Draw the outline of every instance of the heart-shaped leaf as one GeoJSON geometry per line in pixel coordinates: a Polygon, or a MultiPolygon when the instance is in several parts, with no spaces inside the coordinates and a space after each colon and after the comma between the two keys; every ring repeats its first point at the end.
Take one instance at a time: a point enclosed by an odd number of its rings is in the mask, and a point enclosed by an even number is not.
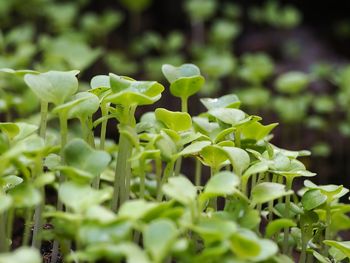
{"type": "Polygon", "coordinates": [[[178,79],[172,83],[171,83],[170,87],[170,91],[173,96],[178,97],[184,99],[186,99],[191,96],[198,92],[203,86],[205,82],[205,79],[201,76],[193,76],[191,77],[183,77],[178,79]]]}
{"type": "Polygon", "coordinates": [[[37,74],[27,74],[23,77],[26,83],[36,95],[40,100],[53,103],[56,105],[62,104],[65,100],[76,92],[78,88],[78,81],[76,76],[80,71],[69,71],[65,72],[61,71],[49,71],[49,72],[37,74]]]}
{"type": "Polygon", "coordinates": [[[245,119],[245,113],[242,111],[238,109],[226,108],[214,108],[210,110],[209,109],[209,114],[213,116],[219,120],[223,122],[234,126],[235,125],[239,124],[241,121],[245,119]]]}
{"type": "Polygon", "coordinates": [[[89,92],[80,92],[73,96],[72,100],[59,106],[55,108],[53,112],[65,112],[69,119],[70,118],[78,118],[84,120],[88,117],[91,116],[98,110],[99,106],[99,98],[95,95],[89,92]]]}
{"type": "Polygon", "coordinates": [[[159,219],[155,220],[148,225],[143,234],[144,236],[144,245],[146,249],[150,253],[152,258],[153,258],[153,262],[158,263],[163,262],[176,238],[178,234],[177,226],[171,221],[167,219],[159,219]]]}
{"type": "Polygon", "coordinates": [[[239,107],[241,103],[237,96],[233,94],[228,94],[230,95],[225,95],[221,97],[217,98],[204,98],[200,99],[201,103],[209,110],[217,108],[239,108],[239,107]]]}
{"type": "Polygon", "coordinates": [[[316,208],[323,204],[327,201],[327,196],[321,193],[321,191],[317,189],[312,189],[310,190],[309,190],[303,194],[301,202],[305,210],[311,210],[316,208]]]}
{"type": "Polygon", "coordinates": [[[193,203],[196,198],[197,194],[197,190],[195,186],[186,178],[181,176],[177,177],[175,177],[169,178],[168,183],[165,184],[162,189],[165,194],[170,197],[185,205],[192,203],[193,203]]]}
{"type": "Polygon", "coordinates": [[[209,180],[206,185],[204,189],[203,193],[206,197],[221,196],[232,195],[235,191],[237,186],[239,185],[240,181],[239,177],[235,174],[231,172],[225,171],[224,171],[213,175],[209,180]]]}
{"type": "Polygon", "coordinates": [[[286,228],[295,227],[296,225],[296,223],[290,219],[282,218],[278,219],[277,219],[271,222],[267,225],[265,233],[266,237],[270,238],[271,237],[276,233],[278,233],[281,229],[286,228]]]}
{"type": "Polygon", "coordinates": [[[182,112],[177,112],[169,111],[163,108],[157,108],[155,111],[155,115],[157,120],[160,121],[166,125],[166,127],[170,129],[178,132],[188,130],[192,127],[192,121],[191,117],[188,113],[182,112]]]}
{"type": "Polygon", "coordinates": [[[76,212],[79,213],[83,212],[93,205],[99,204],[109,199],[111,195],[110,189],[98,190],[93,189],[88,185],[83,185],[73,182],[65,182],[60,185],[58,192],[59,197],[62,202],[68,207],[72,209],[76,212]]]}
{"type": "Polygon", "coordinates": [[[173,66],[169,64],[164,64],[162,67],[162,71],[167,80],[171,83],[175,82],[178,79],[185,77],[189,77],[198,76],[200,75],[200,71],[198,67],[196,65],[192,64],[184,64],[178,67],[173,66]]]}
{"type": "Polygon", "coordinates": [[[287,191],[286,192],[285,185],[277,183],[268,182],[264,182],[260,184],[259,184],[252,189],[252,201],[257,204],[259,204],[275,200],[276,199],[293,193],[292,189],[287,191]]]}

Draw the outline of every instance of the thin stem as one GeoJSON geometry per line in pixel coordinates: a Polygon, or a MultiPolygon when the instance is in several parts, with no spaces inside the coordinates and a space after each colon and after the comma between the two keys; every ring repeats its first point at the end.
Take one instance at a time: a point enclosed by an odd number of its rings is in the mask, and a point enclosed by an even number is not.
{"type": "MultiPolygon", "coordinates": [[[[217,209],[217,198],[215,197],[213,198],[211,198],[209,202],[209,206],[213,208],[215,212],[217,209]]],[[[212,178],[219,170],[220,169],[216,168],[211,167],[210,172],[210,177],[212,178]]]]}
{"type": "Polygon", "coordinates": [[[47,122],[48,108],[48,102],[45,101],[41,101],[41,112],[40,127],[39,136],[44,139],[45,139],[46,135],[47,122]]]}
{"type": "Polygon", "coordinates": [[[120,133],[119,143],[119,147],[117,161],[115,174],[114,189],[111,207],[113,211],[117,211],[118,205],[118,199],[119,201],[121,206],[129,197],[130,185],[127,181],[128,177],[130,181],[130,168],[131,170],[129,159],[131,155],[132,149],[132,145],[128,138],[124,133],[120,133]]]}
{"type": "Polygon", "coordinates": [[[175,175],[176,177],[180,175],[181,168],[182,162],[182,157],[179,157],[176,162],[175,167],[175,175]]]}
{"type": "Polygon", "coordinates": [[[155,163],[156,169],[155,167],[156,171],[156,175],[157,187],[157,197],[160,193],[161,189],[161,182],[162,166],[162,162],[160,158],[156,158],[155,163]]]}
{"type": "MultiPolygon", "coordinates": [[[[68,123],[67,118],[65,113],[60,113],[59,116],[60,128],[61,148],[61,152],[60,152],[62,164],[66,163],[65,162],[63,154],[63,149],[67,142],[68,132],[68,123]]],[[[59,248],[59,244],[57,240],[54,240],[51,257],[51,263],[56,263],[58,258],[59,248]]],[[[57,211],[62,211],[63,209],[63,204],[59,198],[58,197],[57,204],[57,211]]],[[[59,184],[63,183],[65,179],[63,175],[64,174],[59,173],[59,184]]]]}
{"type": "Polygon", "coordinates": [[[14,219],[15,209],[11,207],[8,212],[7,215],[7,230],[6,237],[11,240],[12,240],[13,228],[13,223],[14,219]]]}
{"type": "MultiPolygon", "coordinates": [[[[283,248],[283,252],[286,253],[288,252],[289,234],[289,228],[287,227],[285,228],[284,229],[284,233],[283,248]]],[[[287,195],[285,198],[285,217],[288,218],[289,218],[290,202],[290,195],[287,195]]],[[[293,178],[286,178],[286,188],[288,190],[286,191],[291,190],[292,186],[293,178]]]]}
{"type": "Polygon", "coordinates": [[[31,225],[32,217],[32,212],[30,208],[27,208],[26,214],[25,216],[24,231],[23,235],[22,246],[27,246],[29,242],[30,236],[31,225]]]}
{"type": "Polygon", "coordinates": [[[195,184],[196,186],[200,186],[201,184],[201,179],[202,169],[202,165],[199,159],[196,159],[195,168],[195,184]]]}
{"type": "MultiPolygon", "coordinates": [[[[104,119],[101,124],[100,141],[100,150],[104,150],[105,146],[105,142],[106,136],[107,127],[108,119],[104,119]]],[[[101,106],[101,115],[102,119],[103,117],[108,115],[108,104],[104,103],[102,103],[101,106]]]]}
{"type": "Polygon", "coordinates": [[[41,238],[40,233],[42,232],[43,222],[42,214],[44,209],[45,191],[43,187],[40,190],[42,201],[36,206],[34,216],[34,224],[32,240],[32,246],[37,248],[40,249],[41,245],[41,238]]]}
{"type": "MultiPolygon", "coordinates": [[[[330,240],[331,238],[330,226],[331,224],[331,209],[330,204],[327,200],[326,205],[326,221],[325,236],[325,240],[330,240]]],[[[323,251],[323,253],[327,258],[328,254],[328,247],[325,245],[324,244],[323,251]]]]}
{"type": "Polygon", "coordinates": [[[145,161],[143,158],[140,158],[139,162],[140,168],[139,166],[140,170],[140,196],[143,200],[144,199],[145,193],[145,169],[144,165],[145,161]]]}
{"type": "Polygon", "coordinates": [[[171,162],[168,162],[164,170],[163,177],[162,177],[160,185],[158,194],[157,195],[157,200],[160,201],[162,200],[163,196],[162,190],[162,186],[167,182],[168,178],[172,175],[174,167],[174,161],[169,161],[171,162]]]}
{"type": "Polygon", "coordinates": [[[181,111],[184,112],[188,112],[188,99],[187,97],[185,98],[181,98],[181,111]]]}
{"type": "Polygon", "coordinates": [[[67,118],[65,114],[61,113],[59,115],[60,129],[61,147],[61,152],[67,142],[68,134],[68,127],[67,118]]]}
{"type": "MultiPolygon", "coordinates": [[[[44,208],[45,202],[45,191],[44,187],[40,187],[39,192],[40,190],[41,199],[40,203],[36,206],[34,214],[34,224],[32,240],[32,246],[38,248],[38,250],[41,246],[41,241],[40,234],[42,229],[43,223],[42,213],[44,208]]],[[[42,161],[42,157],[39,155],[36,159],[35,166],[34,176],[37,177],[42,173],[43,169],[42,161]]]]}
{"type": "Polygon", "coordinates": [[[4,213],[0,213],[0,252],[6,252],[8,249],[8,242],[6,236],[7,238],[6,231],[6,226],[5,222],[6,222],[4,213]]]}
{"type": "MultiPolygon", "coordinates": [[[[305,239],[306,238],[302,236],[301,255],[300,253],[299,263],[304,263],[306,262],[306,258],[307,254],[306,253],[307,243],[305,239]]],[[[303,236],[303,233],[302,234],[303,236]]]]}

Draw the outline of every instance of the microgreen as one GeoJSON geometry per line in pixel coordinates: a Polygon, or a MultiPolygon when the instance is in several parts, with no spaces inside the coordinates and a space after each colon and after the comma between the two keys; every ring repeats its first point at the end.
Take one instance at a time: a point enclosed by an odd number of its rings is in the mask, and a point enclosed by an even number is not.
{"type": "MultiPolygon", "coordinates": [[[[39,250],[45,240],[53,241],[51,262],[55,263],[60,255],[69,262],[85,261],[90,262],[194,262],[292,262],[291,252],[300,253],[300,263],[314,258],[324,262],[349,258],[349,242],[335,239],[339,231],[350,228],[349,206],[339,202],[349,191],[341,185],[317,185],[308,180],[304,181],[304,188],[295,193],[293,186],[294,181],[315,176],[298,157],[308,156],[308,151],[289,151],[270,144],[271,134],[277,123],[265,124],[261,117],[249,114],[240,108],[241,102],[236,95],[230,94],[217,98],[201,98],[206,111],[193,117],[187,108],[189,98],[198,92],[205,82],[198,67],[192,64],[185,64],[179,67],[165,65],[161,68],[169,84],[170,93],[182,100],[181,112],[159,107],[143,114],[140,120],[135,114],[137,107],[151,105],[159,100],[165,87],[156,81],[139,81],[112,73],[93,77],[88,90],[77,92],[78,86],[77,71],[51,71],[44,73],[25,71],[2,70],[21,77],[41,102],[41,116],[36,125],[25,121],[0,123],[0,262],[15,262],[19,261],[40,262],[39,250]],[[16,219],[21,217],[25,221],[21,247],[13,251],[13,226],[16,219]],[[109,119],[117,120],[118,144],[106,139],[106,133],[111,127],[109,119]],[[58,199],[57,207],[48,204],[46,194],[49,188],[58,199]],[[52,139],[57,114],[60,130],[61,140],[52,139]],[[82,128],[80,133],[74,130],[74,119],[78,119],[82,128]],[[101,124],[100,141],[95,138],[95,127],[101,124]],[[189,173],[182,164],[195,162],[189,173]],[[51,223],[52,229],[44,229],[45,223],[51,223]],[[210,169],[210,177],[206,177],[206,169],[210,169]],[[96,116],[99,108],[102,116],[96,116]],[[33,248],[27,248],[31,241],[33,248]]],[[[277,81],[279,89],[289,94],[301,91],[308,82],[299,74],[277,81]]],[[[242,77],[249,79],[250,73],[259,75],[251,82],[260,83],[270,74],[269,70],[255,73],[254,59],[267,64],[266,58],[248,57],[242,77]]]]}

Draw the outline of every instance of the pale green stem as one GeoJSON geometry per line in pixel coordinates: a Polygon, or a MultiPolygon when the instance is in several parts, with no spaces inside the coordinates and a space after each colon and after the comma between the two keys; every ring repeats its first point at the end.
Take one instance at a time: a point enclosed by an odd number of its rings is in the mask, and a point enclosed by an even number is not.
{"type": "Polygon", "coordinates": [[[117,211],[118,205],[119,200],[119,206],[123,204],[128,198],[130,184],[128,187],[127,178],[130,178],[130,168],[131,170],[129,159],[131,155],[132,149],[132,145],[128,138],[124,133],[120,133],[119,144],[118,154],[115,174],[114,189],[111,207],[113,211],[117,211]]]}
{"type": "Polygon", "coordinates": [[[7,215],[7,231],[6,235],[8,239],[12,240],[13,230],[13,225],[14,219],[15,209],[11,207],[8,212],[7,215]]]}
{"type": "Polygon", "coordinates": [[[169,161],[171,162],[168,162],[164,170],[163,177],[162,177],[160,185],[158,194],[157,195],[157,200],[160,201],[162,200],[163,196],[162,190],[162,186],[166,183],[168,179],[173,173],[174,165],[174,161],[169,161]]]}
{"type": "Polygon", "coordinates": [[[140,158],[139,162],[140,168],[139,166],[140,170],[140,196],[143,200],[144,199],[145,193],[145,169],[144,164],[145,160],[142,158],[140,158]]]}
{"type": "MultiPolygon", "coordinates": [[[[217,198],[215,197],[213,198],[211,198],[209,202],[209,207],[212,207],[214,210],[215,212],[217,209],[217,198]]],[[[217,172],[219,172],[219,168],[213,167],[211,167],[210,172],[211,179],[217,172]]]]}
{"type": "MultiPolygon", "coordinates": [[[[284,229],[284,233],[283,248],[283,252],[286,254],[288,252],[289,234],[289,228],[287,227],[285,228],[284,229]]],[[[288,218],[289,218],[290,202],[290,195],[287,195],[285,198],[285,217],[288,218]]],[[[293,178],[286,178],[286,188],[287,190],[291,190],[292,188],[293,178]]]]}
{"type": "MultiPolygon", "coordinates": [[[[45,190],[42,186],[39,190],[41,195],[41,199],[40,203],[36,206],[34,214],[34,224],[32,240],[32,246],[37,248],[40,249],[41,245],[41,241],[40,234],[42,230],[43,224],[42,212],[43,212],[45,201],[45,190]]],[[[38,176],[42,173],[43,169],[42,162],[42,157],[38,156],[36,161],[35,168],[34,176],[38,176]]]]}
{"type": "Polygon", "coordinates": [[[185,98],[181,98],[181,111],[184,112],[188,112],[188,99],[187,97],[185,98]]]}
{"type": "Polygon", "coordinates": [[[6,222],[4,213],[0,213],[0,253],[6,252],[8,249],[8,244],[6,232],[6,222]]]}
{"type": "MultiPolygon", "coordinates": [[[[41,240],[40,235],[42,228],[43,223],[42,214],[44,206],[45,200],[45,190],[43,186],[39,190],[41,194],[41,198],[42,198],[41,202],[36,206],[34,214],[34,224],[32,240],[32,246],[37,248],[40,249],[41,245],[41,240]]],[[[41,112],[40,129],[39,136],[45,140],[46,134],[47,123],[48,107],[48,102],[44,101],[41,101],[41,112]]],[[[36,165],[35,163],[36,169],[35,176],[38,176],[43,170],[42,164],[42,160],[41,156],[38,157],[36,161],[36,165]]]]}
{"type": "MultiPolygon", "coordinates": [[[[105,146],[105,142],[106,136],[107,127],[108,119],[104,119],[101,124],[100,141],[100,150],[104,150],[105,146]]],[[[101,106],[101,117],[107,116],[108,114],[108,104],[104,103],[102,103],[101,106]]]]}
{"type": "Polygon", "coordinates": [[[32,212],[30,208],[27,208],[26,214],[25,216],[24,231],[23,235],[22,246],[28,246],[29,241],[30,237],[30,233],[32,220],[32,212]]]}
{"type": "Polygon", "coordinates": [[[48,108],[48,102],[45,101],[41,101],[41,114],[40,125],[40,129],[39,134],[41,138],[45,139],[46,135],[47,122],[48,108]]]}
{"type": "MultiPolygon", "coordinates": [[[[325,240],[329,240],[332,239],[330,230],[331,222],[331,209],[330,204],[327,200],[326,205],[326,221],[325,236],[325,240]]],[[[324,256],[328,257],[328,248],[325,244],[324,247],[324,256]]]]}
{"type": "Polygon", "coordinates": [[[195,169],[195,184],[196,186],[200,186],[201,184],[201,179],[202,169],[202,165],[199,159],[196,158],[195,169]]]}
{"type": "Polygon", "coordinates": [[[253,174],[251,177],[251,182],[250,197],[251,195],[252,189],[254,188],[257,182],[257,174],[253,174]]]}
{"type": "MultiPolygon", "coordinates": [[[[61,154],[60,152],[61,158],[61,162],[63,166],[65,162],[63,154],[63,149],[65,146],[67,142],[68,134],[68,123],[67,118],[65,113],[60,113],[59,116],[60,127],[61,147],[61,154]]],[[[55,240],[53,244],[52,252],[51,257],[51,263],[56,263],[58,258],[59,248],[59,244],[57,240],[55,240]]],[[[57,211],[62,211],[63,209],[63,204],[58,197],[57,206],[57,211]]],[[[59,184],[61,184],[65,181],[63,174],[59,173],[59,184]]]]}
{"type": "MultiPolygon", "coordinates": [[[[101,124],[100,140],[100,144],[99,146],[100,150],[105,150],[105,143],[107,127],[108,119],[104,120],[103,120],[101,124]]],[[[108,104],[104,103],[102,103],[101,106],[101,116],[102,118],[108,114],[108,104]]],[[[99,189],[100,183],[100,175],[98,175],[94,180],[92,185],[95,189],[99,189]]],[[[91,120],[92,122],[92,119],[91,120]]]]}
{"type": "Polygon", "coordinates": [[[161,183],[162,167],[162,162],[160,158],[156,158],[155,163],[156,169],[155,167],[156,171],[156,175],[157,187],[157,197],[160,193],[161,189],[161,183]]]}
{"type": "Polygon", "coordinates": [[[176,177],[180,175],[181,168],[182,162],[182,157],[179,157],[176,162],[175,167],[175,175],[176,177]]]}
{"type": "Polygon", "coordinates": [[[302,237],[301,252],[299,260],[299,263],[305,263],[306,261],[306,256],[307,240],[306,242],[304,235],[303,237],[303,233],[302,232],[302,237]]]}

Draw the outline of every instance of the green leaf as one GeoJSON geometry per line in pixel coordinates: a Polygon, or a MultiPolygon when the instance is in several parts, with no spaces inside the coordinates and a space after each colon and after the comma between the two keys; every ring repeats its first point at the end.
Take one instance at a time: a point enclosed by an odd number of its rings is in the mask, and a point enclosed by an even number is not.
{"type": "Polygon", "coordinates": [[[313,251],[313,256],[321,263],[332,263],[332,261],[326,257],[320,254],[316,251],[313,251]]]}
{"type": "Polygon", "coordinates": [[[163,186],[163,192],[168,196],[172,198],[181,203],[186,205],[194,202],[196,198],[197,194],[197,190],[195,186],[185,177],[179,176],[180,177],[175,177],[169,178],[168,183],[163,186]]]}
{"type": "Polygon", "coordinates": [[[274,234],[279,232],[281,229],[286,228],[295,227],[296,225],[296,223],[289,219],[281,218],[282,219],[277,219],[269,223],[266,228],[266,232],[265,233],[266,237],[271,238],[274,234]]]}
{"type": "Polygon", "coordinates": [[[117,243],[121,242],[125,240],[129,237],[132,230],[132,223],[127,221],[116,221],[106,224],[101,224],[94,222],[88,222],[82,225],[79,229],[78,235],[81,243],[87,245],[91,244],[93,245],[99,243],[117,243]]]}
{"type": "Polygon", "coordinates": [[[15,123],[7,122],[3,122],[1,123],[0,124],[0,128],[1,132],[5,133],[7,137],[11,140],[12,139],[19,134],[20,130],[17,124],[15,123]]]}
{"type": "Polygon", "coordinates": [[[304,185],[310,189],[319,189],[323,195],[326,195],[329,200],[332,200],[340,198],[345,195],[349,192],[349,189],[346,188],[341,185],[332,185],[334,184],[326,185],[316,185],[310,181],[309,180],[305,180],[304,183],[304,185]]]}
{"type": "Polygon", "coordinates": [[[40,100],[53,103],[56,105],[62,104],[65,100],[76,92],[78,88],[78,81],[76,76],[80,71],[69,71],[65,72],[61,71],[49,71],[49,72],[37,74],[27,74],[23,77],[26,83],[36,95],[40,100]]]}
{"type": "Polygon", "coordinates": [[[133,243],[129,242],[124,242],[121,244],[113,244],[107,243],[91,245],[87,247],[84,251],[72,252],[68,257],[68,259],[72,259],[72,261],[76,260],[95,262],[99,261],[99,259],[103,260],[107,260],[113,262],[118,259],[125,257],[126,258],[126,262],[131,263],[151,263],[147,256],[141,248],[133,243]]]}
{"type": "Polygon", "coordinates": [[[197,233],[207,242],[223,241],[226,240],[233,234],[237,231],[237,227],[236,223],[228,220],[222,220],[218,218],[212,218],[202,217],[199,222],[193,228],[193,230],[197,233]]]}
{"type": "Polygon", "coordinates": [[[241,103],[237,96],[233,94],[228,94],[230,95],[225,95],[221,97],[217,98],[204,98],[200,99],[201,103],[209,110],[217,108],[237,108],[239,107],[241,103]]]}
{"type": "Polygon", "coordinates": [[[103,87],[104,88],[110,88],[110,77],[107,75],[96,75],[91,79],[90,84],[91,88],[94,89],[103,87]]]}
{"type": "Polygon", "coordinates": [[[99,150],[95,150],[82,139],[73,139],[64,147],[63,151],[63,155],[65,160],[68,165],[86,172],[91,174],[93,177],[99,175],[108,165],[111,159],[110,155],[107,152],[99,150]]]}
{"type": "Polygon", "coordinates": [[[157,120],[160,121],[166,125],[166,127],[172,130],[179,132],[183,131],[188,130],[192,127],[192,121],[191,117],[188,113],[182,112],[177,112],[169,111],[163,108],[157,108],[155,111],[155,115],[157,120]]]}
{"type": "Polygon", "coordinates": [[[227,156],[231,163],[233,167],[233,169],[237,175],[242,175],[243,171],[244,171],[249,167],[250,163],[250,158],[247,152],[244,150],[240,148],[234,147],[223,147],[223,149],[227,155],[227,156]]]}
{"type": "Polygon", "coordinates": [[[240,259],[249,260],[256,262],[260,262],[269,258],[276,254],[278,252],[278,248],[276,244],[272,241],[267,239],[259,239],[254,232],[247,230],[241,230],[232,236],[231,241],[231,249],[240,259]]]}
{"type": "Polygon", "coordinates": [[[201,76],[194,76],[192,77],[183,77],[178,79],[172,83],[171,83],[170,87],[170,91],[173,96],[183,98],[181,99],[186,99],[191,96],[198,92],[201,89],[205,82],[205,79],[201,76]]]}
{"type": "Polygon", "coordinates": [[[157,206],[155,203],[144,201],[146,200],[131,200],[126,202],[120,207],[118,215],[122,218],[128,218],[126,219],[136,220],[140,219],[144,216],[150,211],[157,206]]]}
{"type": "Polygon", "coordinates": [[[12,252],[0,254],[0,263],[17,263],[21,262],[30,263],[41,263],[42,259],[40,254],[38,250],[34,248],[25,247],[21,247],[12,252]]]}
{"type": "Polygon", "coordinates": [[[206,197],[221,196],[232,195],[235,191],[237,186],[239,185],[240,181],[239,177],[235,174],[231,172],[225,171],[224,171],[213,175],[209,180],[206,185],[204,189],[203,193],[206,197]]]}
{"type": "Polygon", "coordinates": [[[66,206],[70,208],[74,211],[80,213],[87,210],[91,206],[102,203],[107,200],[111,197],[111,193],[109,189],[99,190],[92,189],[89,185],[83,185],[72,182],[65,182],[59,186],[58,194],[60,199],[66,206]]]}
{"type": "Polygon", "coordinates": [[[221,147],[213,145],[210,145],[203,148],[200,153],[202,163],[213,168],[218,168],[228,159],[227,156],[226,152],[221,147]]]}
{"type": "Polygon", "coordinates": [[[177,145],[169,135],[163,131],[161,131],[161,133],[159,137],[157,138],[156,143],[155,142],[157,148],[161,151],[161,154],[162,158],[166,160],[167,162],[172,161],[172,160],[174,156],[177,152],[177,145]]]}
{"type": "Polygon", "coordinates": [[[155,81],[136,81],[127,77],[123,77],[110,73],[110,83],[113,93],[106,96],[105,101],[123,105],[127,106],[134,105],[148,105],[153,103],[160,99],[161,93],[165,88],[159,83],[155,81]]]}
{"type": "Polygon", "coordinates": [[[41,200],[41,196],[39,191],[31,184],[27,183],[21,183],[21,184],[10,190],[8,193],[11,197],[13,199],[13,203],[14,207],[19,208],[26,208],[33,207],[38,204],[39,204],[41,200]]]}
{"type": "Polygon", "coordinates": [[[292,190],[286,191],[285,186],[285,185],[277,183],[268,182],[264,182],[259,184],[252,189],[252,201],[257,204],[259,204],[267,202],[272,201],[283,196],[292,194],[293,192],[292,190]]]}
{"type": "Polygon", "coordinates": [[[255,121],[254,122],[250,122],[246,124],[241,128],[241,132],[245,140],[246,139],[252,139],[256,141],[258,141],[263,139],[279,124],[277,123],[273,123],[268,125],[264,125],[259,122],[255,121]]]}
{"type": "Polygon", "coordinates": [[[251,232],[245,233],[246,232],[241,233],[239,232],[232,235],[231,241],[230,243],[232,251],[236,254],[238,258],[243,259],[248,259],[253,258],[259,255],[261,248],[258,243],[255,236],[252,236],[251,232]]]}
{"type": "Polygon", "coordinates": [[[164,64],[162,67],[162,72],[163,74],[169,82],[170,83],[172,83],[181,78],[186,77],[200,76],[200,74],[201,74],[199,69],[196,65],[192,64],[184,64],[178,67],[173,66],[169,64],[164,64]]]}
{"type": "Polygon", "coordinates": [[[317,189],[312,189],[310,190],[309,190],[303,194],[301,202],[305,210],[312,210],[318,207],[323,204],[327,201],[327,196],[321,193],[321,191],[317,189]]]}
{"type": "Polygon", "coordinates": [[[95,95],[89,92],[80,92],[73,96],[72,100],[59,106],[55,108],[53,112],[67,112],[68,119],[69,118],[79,118],[84,121],[88,117],[93,115],[98,109],[100,104],[99,102],[99,98],[95,95]]]}
{"type": "Polygon", "coordinates": [[[185,147],[179,154],[180,155],[184,155],[184,156],[198,153],[199,152],[205,147],[211,144],[211,142],[209,141],[197,141],[185,147]]]}
{"type": "Polygon", "coordinates": [[[171,221],[167,219],[157,219],[149,224],[146,228],[143,234],[144,236],[144,245],[146,249],[151,255],[153,262],[158,263],[162,262],[166,257],[170,251],[171,247],[175,241],[178,234],[177,226],[171,221]]]}
{"type": "Polygon", "coordinates": [[[238,109],[226,108],[214,108],[210,110],[209,109],[209,114],[213,116],[219,120],[223,122],[234,126],[235,125],[239,124],[244,118],[245,120],[245,113],[242,111],[238,109]]]}
{"type": "Polygon", "coordinates": [[[328,246],[333,247],[339,250],[348,258],[350,258],[350,241],[344,241],[340,242],[332,240],[324,240],[323,243],[324,243],[328,246]]]}

